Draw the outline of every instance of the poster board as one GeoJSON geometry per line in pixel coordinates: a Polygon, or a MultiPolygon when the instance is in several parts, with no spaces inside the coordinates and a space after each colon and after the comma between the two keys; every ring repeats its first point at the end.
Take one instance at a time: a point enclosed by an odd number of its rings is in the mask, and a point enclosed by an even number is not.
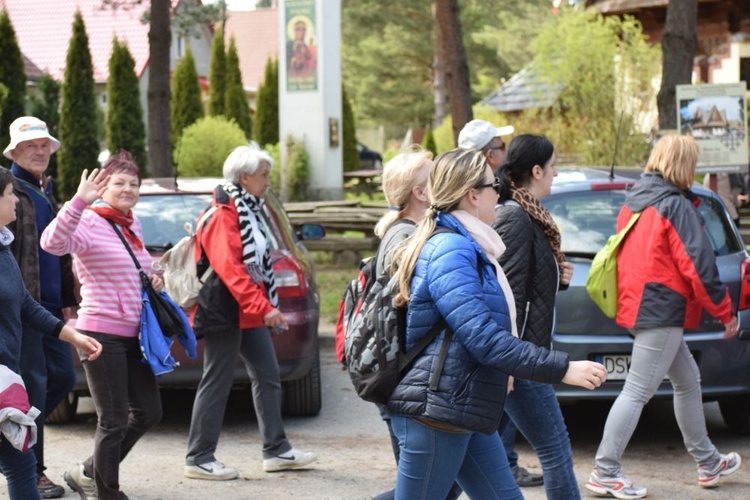
{"type": "Polygon", "coordinates": [[[678,118],[677,122],[679,133],[692,135],[696,140],[701,150],[696,172],[708,173],[713,172],[735,172],[746,173],[748,169],[748,159],[746,81],[737,83],[721,84],[676,85],[676,94],[678,118]]]}
{"type": "Polygon", "coordinates": [[[286,85],[287,91],[315,91],[318,87],[318,57],[316,17],[316,9],[315,0],[287,0],[284,5],[285,11],[285,22],[284,26],[285,34],[286,85]]]}

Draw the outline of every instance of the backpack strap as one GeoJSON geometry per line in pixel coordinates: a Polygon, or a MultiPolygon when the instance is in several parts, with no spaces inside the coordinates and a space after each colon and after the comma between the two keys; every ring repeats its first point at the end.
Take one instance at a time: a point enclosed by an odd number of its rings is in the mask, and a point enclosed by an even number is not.
{"type": "MultiPolygon", "coordinates": [[[[447,356],[450,343],[453,335],[453,331],[447,324],[444,318],[441,317],[430,329],[426,335],[415,344],[401,359],[399,366],[399,373],[402,373],[427,346],[436,339],[440,332],[445,330],[445,335],[441,343],[440,351],[435,365],[435,369],[430,376],[429,387],[430,391],[437,391],[439,382],[447,356]]],[[[444,227],[437,227],[429,237],[442,233],[456,233],[452,230],[444,227]]],[[[481,260],[477,254],[477,270],[479,275],[480,281],[483,281],[481,260]]]]}

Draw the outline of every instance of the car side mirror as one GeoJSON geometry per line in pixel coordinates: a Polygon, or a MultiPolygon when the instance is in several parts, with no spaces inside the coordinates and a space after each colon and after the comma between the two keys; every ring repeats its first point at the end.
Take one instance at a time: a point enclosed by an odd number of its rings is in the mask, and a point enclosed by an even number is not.
{"type": "Polygon", "coordinates": [[[319,224],[312,224],[306,223],[298,226],[296,233],[300,240],[305,240],[320,239],[326,236],[325,230],[323,226],[319,224]]]}

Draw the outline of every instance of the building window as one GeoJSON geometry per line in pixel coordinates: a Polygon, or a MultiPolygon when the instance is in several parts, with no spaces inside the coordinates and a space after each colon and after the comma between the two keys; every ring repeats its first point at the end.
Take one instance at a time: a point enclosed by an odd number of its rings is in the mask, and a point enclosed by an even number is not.
{"type": "Polygon", "coordinates": [[[182,36],[178,36],[176,46],[177,54],[176,54],[178,59],[182,57],[184,55],[185,51],[185,41],[183,37],[182,36]]]}
{"type": "Polygon", "coordinates": [[[100,99],[101,105],[106,107],[107,103],[107,96],[106,92],[102,92],[100,95],[100,99]]]}

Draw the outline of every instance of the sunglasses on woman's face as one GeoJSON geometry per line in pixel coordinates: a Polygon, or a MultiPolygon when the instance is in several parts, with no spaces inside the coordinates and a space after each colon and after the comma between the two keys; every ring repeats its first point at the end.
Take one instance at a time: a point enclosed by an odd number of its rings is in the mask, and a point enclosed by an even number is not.
{"type": "Polygon", "coordinates": [[[475,186],[474,189],[480,190],[486,188],[490,188],[490,187],[496,190],[499,188],[500,184],[500,179],[496,177],[495,177],[492,183],[486,183],[475,186]]]}
{"type": "Polygon", "coordinates": [[[505,151],[506,147],[506,144],[502,141],[500,141],[500,144],[492,147],[490,149],[496,150],[505,151]]]}

